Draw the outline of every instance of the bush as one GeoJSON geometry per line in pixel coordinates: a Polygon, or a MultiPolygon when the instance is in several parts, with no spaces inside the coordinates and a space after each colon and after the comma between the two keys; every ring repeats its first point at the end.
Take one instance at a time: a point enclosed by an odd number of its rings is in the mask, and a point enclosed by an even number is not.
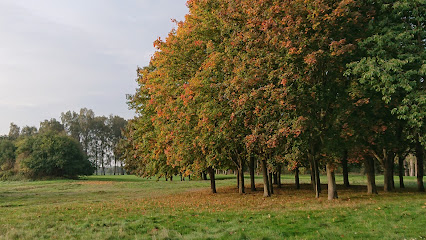
{"type": "Polygon", "coordinates": [[[94,169],[90,162],[86,158],[78,142],[69,136],[52,132],[48,132],[46,133],[40,134],[23,139],[20,143],[17,151],[18,155],[17,161],[19,164],[20,171],[28,177],[37,178],[49,176],[58,177],[75,177],[79,175],[90,175],[93,173],[94,169]]]}
{"type": "Polygon", "coordinates": [[[0,171],[6,171],[12,169],[14,165],[15,161],[15,154],[16,148],[13,142],[7,139],[0,139],[0,171]]]}

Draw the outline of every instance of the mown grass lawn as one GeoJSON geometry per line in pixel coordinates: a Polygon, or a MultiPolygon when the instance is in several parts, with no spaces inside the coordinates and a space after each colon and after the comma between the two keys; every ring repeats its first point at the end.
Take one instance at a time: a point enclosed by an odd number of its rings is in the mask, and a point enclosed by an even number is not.
{"type": "MultiPolygon", "coordinates": [[[[270,198],[263,198],[260,184],[257,192],[252,192],[248,189],[246,195],[238,195],[236,187],[236,180],[234,176],[221,175],[217,182],[218,194],[209,194],[209,181],[160,181],[139,178],[134,176],[93,176],[76,180],[32,181],[24,182],[0,182],[0,239],[342,239],[426,239],[426,195],[415,191],[415,178],[406,176],[405,181],[408,188],[391,193],[380,192],[374,196],[365,194],[366,188],[360,185],[366,182],[365,176],[351,176],[350,180],[354,186],[348,189],[338,185],[339,200],[327,201],[325,184],[321,199],[316,199],[309,183],[309,176],[302,176],[302,189],[296,190],[293,185],[293,176],[283,176],[284,185],[282,189],[275,189],[275,194],[270,198]]],[[[378,176],[376,182],[381,183],[383,178],[378,176]]],[[[342,183],[342,178],[337,176],[338,183],[342,183]]]]}

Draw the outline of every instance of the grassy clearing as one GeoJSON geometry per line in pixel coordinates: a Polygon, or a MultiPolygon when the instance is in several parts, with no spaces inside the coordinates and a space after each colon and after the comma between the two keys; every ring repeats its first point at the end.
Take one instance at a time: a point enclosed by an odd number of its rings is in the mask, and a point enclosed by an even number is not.
{"type": "MultiPolygon", "coordinates": [[[[217,184],[219,193],[215,195],[208,193],[209,181],[168,182],[143,179],[132,176],[93,176],[78,180],[64,180],[29,182],[0,182],[0,239],[170,239],[339,239],[343,238],[352,239],[426,239],[426,203],[425,194],[415,193],[415,178],[409,177],[405,179],[408,189],[398,190],[394,193],[380,193],[376,196],[365,195],[365,186],[354,186],[349,190],[339,186],[339,199],[335,201],[327,201],[325,190],[320,199],[315,199],[309,183],[309,176],[302,176],[302,190],[293,189],[293,176],[283,176],[284,185],[282,189],[275,189],[277,193],[270,198],[262,198],[262,191],[250,192],[244,195],[237,194],[235,177],[220,175],[217,184]]],[[[365,176],[351,176],[351,184],[365,184],[365,176]]],[[[337,182],[342,183],[342,179],[338,175],[337,182]]],[[[377,182],[383,182],[379,175],[377,182]]],[[[260,176],[257,182],[261,182],[260,176]]]]}

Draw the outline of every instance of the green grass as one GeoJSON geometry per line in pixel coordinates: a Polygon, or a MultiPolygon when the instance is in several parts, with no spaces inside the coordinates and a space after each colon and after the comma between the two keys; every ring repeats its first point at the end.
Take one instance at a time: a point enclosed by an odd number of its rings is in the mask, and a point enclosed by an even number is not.
{"type": "MultiPolygon", "coordinates": [[[[246,195],[239,195],[235,186],[236,181],[233,175],[220,175],[217,182],[218,194],[214,195],[209,193],[209,181],[160,181],[139,178],[132,176],[93,176],[78,180],[66,180],[11,182],[0,182],[0,239],[342,239],[426,239],[426,203],[425,194],[415,192],[415,177],[405,177],[406,189],[398,189],[392,193],[381,192],[373,196],[365,194],[365,176],[350,176],[351,183],[357,185],[349,189],[339,186],[339,200],[329,202],[326,198],[326,184],[320,199],[315,199],[309,183],[309,176],[302,176],[301,182],[305,183],[300,191],[293,188],[293,176],[283,175],[283,189],[275,189],[276,193],[270,198],[262,198],[261,184],[257,186],[260,191],[252,192],[248,189],[246,195]]],[[[378,176],[376,182],[380,185],[383,181],[383,176],[378,176]]],[[[343,183],[342,177],[337,175],[337,183],[343,183]]],[[[259,175],[257,182],[262,182],[259,175]]]]}

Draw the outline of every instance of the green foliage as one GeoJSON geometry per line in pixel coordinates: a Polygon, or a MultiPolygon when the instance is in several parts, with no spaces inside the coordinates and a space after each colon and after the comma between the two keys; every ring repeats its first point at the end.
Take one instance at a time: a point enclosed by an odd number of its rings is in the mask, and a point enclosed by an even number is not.
{"type": "Polygon", "coordinates": [[[16,148],[15,144],[11,141],[7,139],[1,139],[0,137],[0,172],[3,171],[9,170],[13,168],[15,161],[15,154],[16,148]]]}
{"type": "Polygon", "coordinates": [[[42,122],[40,124],[39,132],[41,133],[45,133],[51,131],[57,133],[64,133],[65,129],[63,125],[58,121],[54,118],[53,118],[49,120],[45,120],[42,122]]]}
{"type": "Polygon", "coordinates": [[[37,129],[36,127],[24,126],[21,130],[20,136],[26,137],[34,135],[37,133],[37,129]]]}
{"type": "Polygon", "coordinates": [[[43,177],[47,176],[60,177],[75,177],[79,175],[89,175],[93,173],[93,168],[90,163],[85,157],[78,142],[68,136],[61,134],[57,134],[53,132],[47,132],[23,139],[19,144],[17,151],[20,166],[24,174],[30,177],[43,177]]]}
{"type": "Polygon", "coordinates": [[[412,139],[419,139],[426,146],[424,138],[426,107],[425,75],[426,63],[426,40],[425,21],[426,5],[423,0],[401,0],[397,1],[375,1],[376,16],[369,24],[369,36],[359,44],[363,53],[362,58],[358,61],[349,64],[347,74],[357,77],[359,84],[374,90],[381,95],[383,101],[382,105],[388,105],[392,113],[404,122],[408,137],[412,139]]]}
{"type": "Polygon", "coordinates": [[[10,128],[8,137],[13,140],[17,139],[20,135],[20,130],[19,126],[13,123],[10,123],[10,128]]]}

